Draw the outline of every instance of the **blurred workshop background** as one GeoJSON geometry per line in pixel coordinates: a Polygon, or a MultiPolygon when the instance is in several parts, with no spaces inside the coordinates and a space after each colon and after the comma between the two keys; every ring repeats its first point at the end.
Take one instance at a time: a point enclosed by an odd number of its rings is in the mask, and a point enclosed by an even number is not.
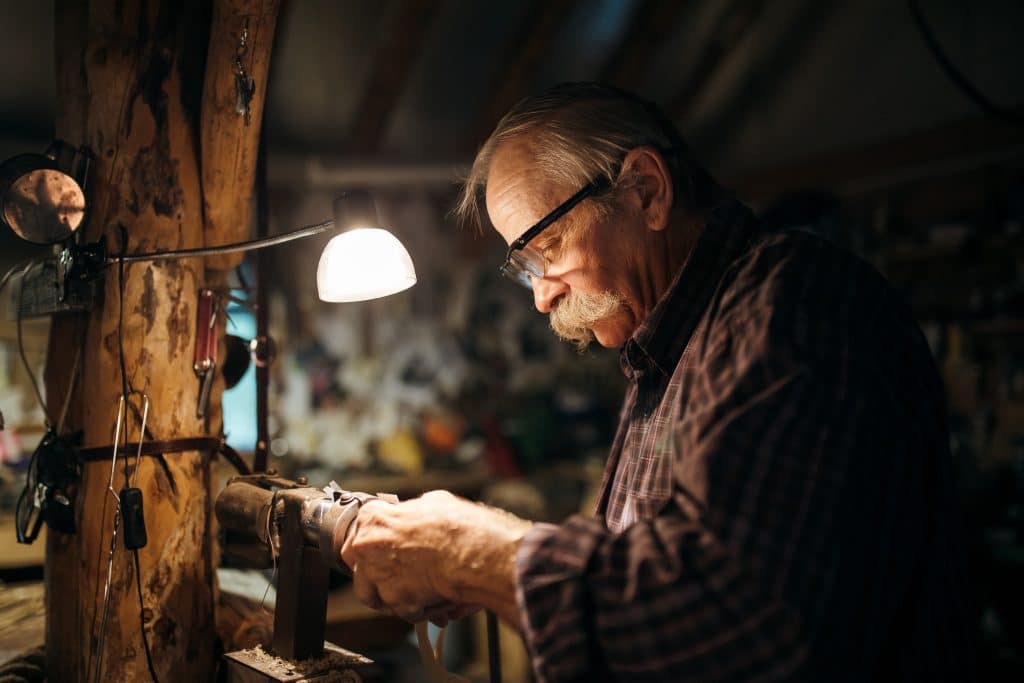
{"type": "MultiPolygon", "coordinates": [[[[811,228],[867,257],[906,294],[930,342],[948,389],[953,439],[971,534],[987,680],[1010,680],[1024,656],[1024,319],[1024,7],[1018,0],[919,0],[923,27],[907,3],[888,0],[539,0],[478,2],[474,0],[293,0],[283,3],[271,65],[265,119],[266,209],[272,234],[329,217],[332,197],[348,187],[372,190],[383,220],[407,246],[416,263],[419,286],[381,301],[340,305],[319,302],[312,274],[325,239],[307,240],[268,252],[269,330],[277,351],[270,370],[269,420],[271,464],[287,476],[406,495],[438,487],[494,503],[534,519],[558,520],[589,505],[617,419],[623,383],[615,351],[592,349],[581,355],[554,337],[527,294],[497,275],[505,248],[498,235],[460,230],[449,215],[461,175],[498,118],[519,98],[565,80],[601,80],[634,90],[662,105],[712,172],[774,225],[811,228]]],[[[16,546],[10,519],[28,456],[43,433],[43,418],[19,355],[38,376],[45,360],[48,319],[24,320],[20,347],[8,295],[0,308],[0,408],[7,422],[0,434],[0,578],[9,586],[0,626],[0,661],[33,643],[30,581],[40,579],[43,545],[16,546]]],[[[52,139],[55,113],[54,2],[0,1],[0,158],[45,148],[52,139]]],[[[228,310],[241,380],[224,394],[224,427],[229,442],[246,455],[256,443],[256,382],[247,350],[257,325],[245,288],[257,276],[249,260],[236,275],[236,299],[228,310]]],[[[0,236],[0,271],[39,252],[5,231],[0,236]]],[[[467,632],[453,666],[473,670],[475,635],[467,632]]],[[[508,654],[507,680],[515,680],[515,654],[508,654]]],[[[344,622],[342,607],[328,617],[344,622]]]]}

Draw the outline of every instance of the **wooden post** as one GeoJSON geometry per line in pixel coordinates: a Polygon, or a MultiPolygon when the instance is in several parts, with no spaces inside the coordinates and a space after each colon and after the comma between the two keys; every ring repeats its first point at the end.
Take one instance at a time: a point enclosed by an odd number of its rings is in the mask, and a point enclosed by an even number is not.
{"type": "MultiPolygon", "coordinates": [[[[252,198],[271,50],[280,0],[218,0],[214,5],[201,114],[202,186],[206,232],[225,242],[241,241],[250,237],[253,211],[252,198]],[[253,79],[253,89],[247,116],[237,112],[236,58],[246,74],[253,79]]],[[[206,266],[211,269],[227,270],[242,262],[243,255],[211,257],[206,266]]]]}
{"type": "MultiPolygon", "coordinates": [[[[204,207],[219,204],[221,192],[231,192],[234,204],[251,194],[251,185],[277,1],[218,0],[209,5],[161,0],[57,0],[58,136],[89,148],[95,156],[87,190],[89,205],[87,240],[105,239],[113,254],[121,250],[121,233],[127,234],[127,253],[218,244],[246,238],[248,215],[204,221],[204,207]],[[216,104],[235,95],[233,70],[228,87],[222,71],[233,69],[242,16],[248,17],[249,37],[241,61],[256,83],[248,119],[216,104]],[[219,134],[199,153],[199,118],[205,131],[210,119],[219,134]],[[208,46],[230,45],[230,61],[218,50],[208,46]],[[216,102],[209,115],[206,100],[216,102]]],[[[114,505],[107,488],[110,462],[87,463],[75,500],[77,534],[48,534],[46,568],[48,677],[54,681],[91,681],[102,638],[102,681],[149,680],[141,630],[147,634],[157,675],[161,681],[209,681],[215,673],[213,516],[208,455],[192,452],[142,459],[137,486],[143,490],[148,544],[138,552],[142,607],[137,596],[135,563],[120,541],[115,554],[105,635],[100,628],[114,505]]],[[[51,407],[63,402],[76,346],[84,348],[66,430],[82,429],[85,447],[110,444],[121,390],[120,345],[130,388],[146,392],[151,402],[148,430],[159,440],[218,433],[196,417],[197,381],[192,369],[197,291],[202,285],[223,280],[222,274],[210,272],[201,259],[143,262],[125,267],[122,303],[117,266],[106,269],[102,298],[86,320],[54,320],[46,378],[51,407]]],[[[124,486],[119,466],[114,490],[124,486]]]]}

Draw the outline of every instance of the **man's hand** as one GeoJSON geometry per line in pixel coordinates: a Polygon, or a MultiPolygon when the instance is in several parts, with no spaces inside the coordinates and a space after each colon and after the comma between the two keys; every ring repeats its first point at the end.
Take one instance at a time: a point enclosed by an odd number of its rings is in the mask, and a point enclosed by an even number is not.
{"type": "Polygon", "coordinates": [[[446,491],[432,491],[419,498],[396,504],[373,500],[363,506],[341,552],[343,561],[352,569],[355,592],[358,598],[373,608],[387,607],[397,615],[410,621],[429,619],[440,622],[464,616],[480,606],[491,609],[511,624],[518,625],[514,577],[515,555],[519,542],[532,525],[508,513],[456,497],[446,491]]]}

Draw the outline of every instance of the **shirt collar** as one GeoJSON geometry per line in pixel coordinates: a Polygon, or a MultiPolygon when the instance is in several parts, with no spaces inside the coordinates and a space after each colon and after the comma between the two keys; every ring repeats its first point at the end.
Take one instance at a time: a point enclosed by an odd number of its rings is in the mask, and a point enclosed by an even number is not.
{"type": "Polygon", "coordinates": [[[730,200],[710,210],[704,227],[694,247],[668,289],[620,352],[620,364],[625,375],[632,378],[651,370],[656,371],[667,377],[671,376],[689,340],[701,318],[726,268],[750,245],[757,235],[757,222],[751,211],[739,201],[730,200]]]}

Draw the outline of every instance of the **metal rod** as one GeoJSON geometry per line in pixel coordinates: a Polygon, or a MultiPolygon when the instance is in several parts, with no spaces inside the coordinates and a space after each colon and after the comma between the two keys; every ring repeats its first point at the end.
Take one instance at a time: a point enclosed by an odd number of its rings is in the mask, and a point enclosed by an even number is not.
{"type": "MultiPolygon", "coordinates": [[[[253,459],[253,472],[263,472],[267,468],[269,449],[269,428],[268,424],[270,368],[268,363],[256,363],[255,373],[256,385],[256,415],[257,437],[253,459]]],[[[269,274],[270,262],[266,252],[258,252],[256,261],[257,278],[256,305],[256,338],[262,340],[269,339],[269,274]]],[[[256,212],[257,234],[260,238],[266,236],[269,228],[269,221],[265,127],[260,134],[255,180],[257,200],[256,212]]]]}
{"type": "Polygon", "coordinates": [[[486,610],[486,626],[490,675],[490,683],[501,683],[502,679],[501,668],[501,658],[499,634],[497,617],[494,612],[490,610],[486,610]]]}
{"type": "MultiPolygon", "coordinates": [[[[322,233],[334,227],[335,221],[331,219],[320,223],[306,226],[290,232],[279,235],[248,241],[216,246],[155,252],[142,253],[127,255],[123,258],[124,263],[129,263],[167,259],[174,259],[209,256],[243,252],[261,249],[322,233]]],[[[122,260],[117,257],[107,257],[106,262],[109,266],[122,260]]]]}

